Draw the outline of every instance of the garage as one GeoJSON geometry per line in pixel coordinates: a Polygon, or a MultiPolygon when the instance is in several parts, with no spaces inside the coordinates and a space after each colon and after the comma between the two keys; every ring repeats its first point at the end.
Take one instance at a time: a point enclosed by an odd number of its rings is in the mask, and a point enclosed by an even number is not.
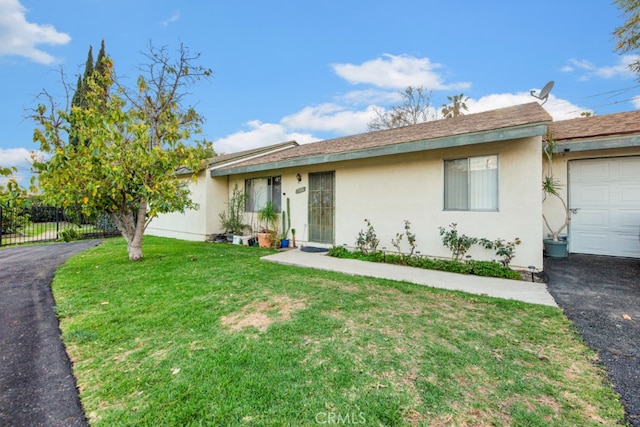
{"type": "Polygon", "coordinates": [[[573,213],[569,229],[570,252],[640,258],[640,156],[606,158],[583,160],[573,160],[568,163],[569,183],[569,206],[573,213]]]}

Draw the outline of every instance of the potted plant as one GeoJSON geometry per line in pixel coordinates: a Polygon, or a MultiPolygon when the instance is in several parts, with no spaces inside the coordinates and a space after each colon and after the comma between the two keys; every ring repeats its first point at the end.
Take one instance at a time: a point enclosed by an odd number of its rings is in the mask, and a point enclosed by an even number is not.
{"type": "Polygon", "coordinates": [[[294,228],[291,229],[292,239],[292,247],[294,248],[298,247],[296,245],[296,229],[294,228]]]}
{"type": "Polygon", "coordinates": [[[277,232],[277,224],[278,214],[272,202],[268,201],[263,208],[258,211],[258,219],[263,225],[259,233],[257,233],[259,245],[261,247],[271,247],[275,236],[277,232]]]}
{"type": "Polygon", "coordinates": [[[543,153],[547,162],[547,173],[543,179],[542,188],[544,194],[543,203],[551,198],[560,201],[564,214],[564,219],[560,225],[553,229],[547,217],[543,214],[543,220],[546,227],[550,232],[551,238],[543,239],[544,246],[546,255],[552,258],[563,258],[567,256],[568,252],[567,250],[568,242],[565,238],[560,238],[560,233],[570,224],[570,211],[565,200],[561,196],[559,191],[562,186],[561,182],[553,175],[553,160],[556,153],[556,144],[554,139],[550,132],[547,132],[543,153]]]}
{"type": "Polygon", "coordinates": [[[231,197],[228,203],[227,211],[224,211],[219,214],[220,223],[222,228],[227,232],[227,241],[232,241],[235,243],[240,244],[244,229],[249,226],[243,222],[244,216],[244,208],[246,196],[239,188],[237,184],[235,184],[231,197]]]}
{"type": "Polygon", "coordinates": [[[282,233],[280,237],[280,248],[289,248],[288,232],[291,226],[290,219],[290,200],[288,197],[286,200],[286,212],[282,210],[282,233]]]}

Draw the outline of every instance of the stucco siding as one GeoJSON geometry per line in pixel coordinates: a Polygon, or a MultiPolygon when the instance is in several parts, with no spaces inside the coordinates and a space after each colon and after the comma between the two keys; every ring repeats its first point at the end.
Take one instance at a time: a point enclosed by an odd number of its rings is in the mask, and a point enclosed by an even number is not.
{"type": "MultiPolygon", "coordinates": [[[[523,139],[381,157],[270,171],[266,173],[241,174],[231,177],[229,189],[237,182],[242,186],[245,179],[270,176],[282,176],[282,206],[286,207],[286,198],[290,199],[292,228],[297,229],[296,238],[298,244],[308,243],[308,217],[309,173],[335,171],[335,219],[334,244],[354,247],[358,232],[365,227],[364,218],[370,219],[383,246],[389,251],[394,250],[390,240],[404,230],[404,221],[409,220],[421,254],[447,258],[452,255],[442,244],[437,227],[457,223],[459,231],[470,236],[511,241],[518,237],[523,241],[516,251],[517,255],[512,265],[526,267],[533,265],[542,269],[542,214],[540,185],[542,172],[541,137],[523,139]],[[471,212],[445,211],[443,207],[444,178],[443,161],[447,159],[498,154],[499,170],[499,208],[497,212],[471,212]],[[302,178],[299,184],[296,178],[298,172],[302,178]]],[[[470,253],[474,259],[493,259],[496,255],[481,248],[474,247],[470,253]]],[[[247,221],[253,220],[254,229],[258,228],[257,214],[247,213],[247,221]]],[[[403,251],[409,251],[404,238],[403,251]]]]}
{"type": "Polygon", "coordinates": [[[204,241],[212,234],[220,233],[218,214],[226,208],[227,192],[228,186],[226,177],[211,179],[206,171],[202,171],[198,176],[197,182],[184,178],[191,192],[191,200],[198,204],[198,209],[187,210],[183,213],[175,212],[160,215],[152,220],[145,234],[150,235],[175,238],[193,241],[204,241]]]}
{"type": "MultiPolygon", "coordinates": [[[[456,223],[459,232],[475,237],[483,237],[493,240],[499,238],[512,241],[518,236],[523,242],[517,249],[513,265],[526,267],[532,265],[542,269],[542,244],[540,176],[541,165],[539,137],[529,139],[434,151],[336,165],[336,244],[354,246],[358,231],[365,228],[364,218],[370,219],[383,246],[390,250],[395,250],[391,243],[397,232],[402,234],[405,220],[411,221],[411,230],[416,236],[417,248],[422,254],[441,257],[450,257],[451,253],[442,244],[438,230],[440,226],[447,228],[452,223],[456,223]],[[443,163],[446,159],[497,154],[499,165],[499,203],[498,212],[444,211],[444,178],[443,163]]],[[[494,254],[479,247],[473,247],[469,254],[475,259],[488,259],[495,258],[494,254]]],[[[405,237],[402,247],[405,252],[409,250],[405,237]]]]}

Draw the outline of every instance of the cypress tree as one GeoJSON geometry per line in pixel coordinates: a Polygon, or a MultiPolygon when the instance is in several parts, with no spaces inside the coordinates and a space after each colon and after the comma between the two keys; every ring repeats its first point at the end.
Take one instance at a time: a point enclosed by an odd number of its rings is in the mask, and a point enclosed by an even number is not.
{"type": "MultiPolygon", "coordinates": [[[[71,107],[78,107],[83,109],[87,108],[85,95],[89,89],[88,85],[90,80],[96,79],[98,83],[101,87],[103,92],[103,98],[105,102],[108,97],[109,84],[107,79],[101,78],[107,76],[108,72],[108,67],[104,40],[102,40],[101,47],[94,66],[92,46],[89,46],[85,67],[83,74],[78,76],[75,93],[72,98],[71,107]]],[[[80,142],[76,136],[71,136],[69,142],[75,146],[80,142]]]]}

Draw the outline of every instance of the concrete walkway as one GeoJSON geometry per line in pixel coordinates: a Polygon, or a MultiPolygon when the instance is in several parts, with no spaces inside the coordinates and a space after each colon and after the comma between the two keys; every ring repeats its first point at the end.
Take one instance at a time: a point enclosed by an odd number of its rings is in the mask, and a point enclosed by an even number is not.
{"type": "Polygon", "coordinates": [[[312,268],[355,275],[401,281],[438,288],[461,291],[480,295],[521,301],[529,303],[558,307],[555,301],[548,291],[545,284],[539,283],[459,274],[380,263],[330,257],[323,253],[302,252],[298,248],[263,257],[262,260],[281,264],[312,268]]]}

